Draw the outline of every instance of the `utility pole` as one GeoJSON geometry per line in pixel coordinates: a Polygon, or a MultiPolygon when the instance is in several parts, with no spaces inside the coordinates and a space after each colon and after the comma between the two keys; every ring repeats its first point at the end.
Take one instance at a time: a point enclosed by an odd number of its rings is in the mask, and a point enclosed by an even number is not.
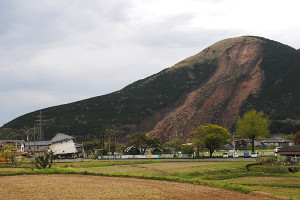
{"type": "Polygon", "coordinates": [[[174,125],[175,129],[175,137],[174,144],[173,153],[173,157],[177,156],[176,155],[176,142],[178,134],[177,127],[177,115],[175,114],[173,118],[174,125]]]}
{"type": "Polygon", "coordinates": [[[36,127],[34,125],[34,158],[36,153],[35,150],[35,142],[36,138],[35,140],[36,131],[36,127]]]}
{"type": "Polygon", "coordinates": [[[236,153],[235,146],[235,133],[233,131],[233,144],[234,150],[233,157],[235,160],[235,151],[236,153]]]}
{"type": "Polygon", "coordinates": [[[110,159],[110,152],[111,154],[110,150],[111,152],[110,145],[110,135],[109,137],[109,146],[108,159],[110,159]]]}

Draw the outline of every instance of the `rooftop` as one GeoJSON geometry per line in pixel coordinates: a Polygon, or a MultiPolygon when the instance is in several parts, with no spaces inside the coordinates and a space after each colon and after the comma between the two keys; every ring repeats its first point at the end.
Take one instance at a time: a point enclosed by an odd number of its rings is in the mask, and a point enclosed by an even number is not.
{"type": "Polygon", "coordinates": [[[281,148],[278,152],[280,153],[281,152],[300,152],[300,146],[299,145],[295,145],[293,146],[285,146],[281,148]]]}
{"type": "Polygon", "coordinates": [[[261,141],[264,143],[278,143],[291,142],[291,140],[289,140],[279,137],[273,137],[275,138],[270,138],[272,139],[261,141]]]}
{"type": "Polygon", "coordinates": [[[55,143],[68,140],[71,139],[75,138],[73,137],[65,134],[59,133],[49,142],[54,143],[55,143]]]}

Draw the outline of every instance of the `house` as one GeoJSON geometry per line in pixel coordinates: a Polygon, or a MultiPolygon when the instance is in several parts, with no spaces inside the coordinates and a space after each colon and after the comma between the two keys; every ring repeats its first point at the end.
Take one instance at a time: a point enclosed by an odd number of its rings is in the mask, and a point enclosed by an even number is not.
{"type": "Polygon", "coordinates": [[[43,153],[47,151],[48,151],[48,146],[52,143],[49,141],[27,141],[29,142],[25,142],[25,152],[33,154],[34,153],[39,153],[37,154],[43,153]]]}
{"type": "Polygon", "coordinates": [[[277,147],[290,146],[292,145],[292,141],[290,140],[285,139],[280,137],[274,137],[268,140],[263,140],[262,143],[263,145],[267,145],[268,146],[273,145],[277,147]]]}
{"type": "Polygon", "coordinates": [[[19,149],[16,151],[20,152],[24,152],[25,150],[25,141],[23,140],[0,140],[0,150],[3,146],[7,145],[16,147],[19,149]]]}
{"type": "Polygon", "coordinates": [[[53,155],[65,154],[69,154],[76,153],[77,151],[75,145],[75,144],[73,141],[74,137],[60,133],[58,133],[50,142],[49,147],[48,147],[50,151],[51,151],[55,154],[53,155]]]}
{"type": "Polygon", "coordinates": [[[284,156],[293,156],[293,157],[295,156],[300,157],[300,147],[299,145],[296,145],[292,146],[285,146],[281,148],[278,152],[279,155],[284,156]]]}

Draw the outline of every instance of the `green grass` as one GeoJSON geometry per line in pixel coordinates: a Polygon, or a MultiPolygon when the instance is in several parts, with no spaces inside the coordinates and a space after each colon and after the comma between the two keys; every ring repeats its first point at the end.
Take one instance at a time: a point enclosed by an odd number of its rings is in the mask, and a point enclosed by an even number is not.
{"type": "Polygon", "coordinates": [[[71,163],[54,163],[53,169],[39,170],[26,170],[0,171],[0,175],[43,174],[76,174],[121,177],[132,177],[146,179],[171,181],[178,182],[182,182],[199,185],[204,185],[232,190],[245,193],[249,193],[256,190],[291,198],[300,198],[299,190],[300,186],[300,170],[296,173],[289,173],[288,166],[251,166],[249,173],[245,166],[250,163],[255,163],[253,162],[238,161],[232,162],[227,161],[217,162],[176,162],[154,161],[148,161],[99,161],[71,163]]]}
{"type": "Polygon", "coordinates": [[[107,161],[103,162],[95,161],[86,162],[68,163],[55,163],[54,166],[60,168],[85,168],[104,167],[114,166],[125,165],[132,165],[147,164],[158,163],[161,161],[150,160],[148,161],[107,161]]]}

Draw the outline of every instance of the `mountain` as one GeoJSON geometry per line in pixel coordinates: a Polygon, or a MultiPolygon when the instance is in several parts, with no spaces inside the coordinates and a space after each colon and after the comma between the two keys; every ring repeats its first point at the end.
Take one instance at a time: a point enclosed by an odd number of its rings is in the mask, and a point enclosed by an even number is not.
{"type": "Polygon", "coordinates": [[[123,137],[134,131],[147,132],[148,135],[160,137],[164,141],[172,139],[176,130],[182,139],[186,139],[190,137],[189,133],[198,125],[210,123],[216,123],[230,130],[234,124],[237,116],[250,109],[262,110],[274,120],[281,121],[300,118],[300,88],[300,52],[295,49],[281,43],[260,37],[246,36],[222,40],[205,49],[199,53],[180,62],[171,67],[149,77],[135,82],[118,91],[109,94],[67,104],[47,108],[29,113],[19,117],[5,124],[2,128],[22,129],[25,125],[33,128],[40,110],[51,125],[45,126],[45,138],[51,138],[56,132],[62,132],[76,137],[82,140],[93,139],[97,133],[97,129],[112,124],[121,124],[125,132],[123,137]]]}

